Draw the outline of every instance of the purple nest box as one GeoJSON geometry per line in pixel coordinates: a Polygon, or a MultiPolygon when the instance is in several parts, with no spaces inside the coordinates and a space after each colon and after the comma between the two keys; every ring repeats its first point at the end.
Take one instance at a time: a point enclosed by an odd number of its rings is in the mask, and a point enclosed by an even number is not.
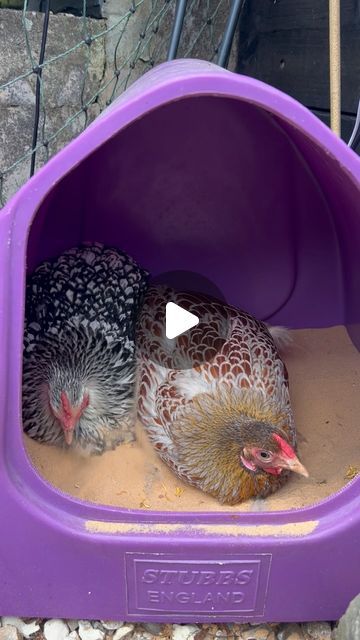
{"type": "Polygon", "coordinates": [[[346,325],[354,343],[359,345],[360,295],[360,160],[315,117],[291,98],[260,82],[228,72],[206,62],[178,60],[161,66],[141,78],[87,129],[35,175],[2,211],[0,219],[0,438],[0,503],[1,525],[0,552],[0,611],[7,615],[166,621],[259,621],[336,619],[360,590],[360,480],[356,480],[324,502],[305,509],[269,513],[171,513],[122,509],[80,502],[48,485],[30,464],[23,445],[21,418],[21,379],[25,273],[45,259],[88,239],[120,246],[154,274],[174,270],[188,270],[203,274],[217,285],[229,302],[241,306],[259,317],[296,328],[346,325]]]}

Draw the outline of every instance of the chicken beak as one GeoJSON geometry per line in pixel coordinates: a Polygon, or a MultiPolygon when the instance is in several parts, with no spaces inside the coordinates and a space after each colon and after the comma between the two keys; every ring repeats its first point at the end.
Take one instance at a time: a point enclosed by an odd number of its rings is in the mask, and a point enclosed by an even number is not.
{"type": "Polygon", "coordinates": [[[74,433],[74,429],[64,429],[64,436],[66,444],[69,446],[72,444],[74,433]]]}
{"type": "Polygon", "coordinates": [[[82,407],[72,407],[64,393],[64,398],[61,399],[64,405],[63,410],[58,416],[63,432],[65,441],[68,446],[71,446],[72,442],[73,442],[75,430],[82,413],[82,407]]]}
{"type": "Polygon", "coordinates": [[[287,458],[287,459],[283,461],[283,468],[289,469],[291,471],[298,474],[308,478],[309,474],[307,470],[295,455],[295,457],[293,458],[287,458]]]}

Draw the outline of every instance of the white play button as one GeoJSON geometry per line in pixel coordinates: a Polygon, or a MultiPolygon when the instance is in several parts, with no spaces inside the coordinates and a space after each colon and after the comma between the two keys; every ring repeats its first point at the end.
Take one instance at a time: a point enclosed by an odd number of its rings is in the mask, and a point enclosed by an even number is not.
{"type": "Polygon", "coordinates": [[[169,339],[173,339],[197,325],[199,322],[199,318],[195,315],[186,310],[180,306],[172,302],[168,302],[166,305],[166,337],[169,339]]]}

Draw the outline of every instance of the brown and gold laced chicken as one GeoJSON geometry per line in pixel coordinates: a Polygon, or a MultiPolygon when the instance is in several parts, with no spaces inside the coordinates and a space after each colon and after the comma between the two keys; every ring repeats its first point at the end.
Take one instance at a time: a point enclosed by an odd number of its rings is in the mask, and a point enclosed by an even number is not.
{"type": "Polygon", "coordinates": [[[286,335],[280,328],[272,328],[243,311],[202,296],[174,292],[165,287],[153,287],[148,290],[140,316],[137,333],[139,402],[138,413],[151,442],[164,462],[184,481],[217,498],[221,503],[234,504],[256,497],[264,498],[282,485],[290,471],[309,476],[296,454],[296,435],[293,415],[290,402],[287,370],[278,352],[278,347],[286,335]],[[171,341],[165,337],[165,307],[169,299],[199,317],[201,322],[188,332],[171,341]]]}

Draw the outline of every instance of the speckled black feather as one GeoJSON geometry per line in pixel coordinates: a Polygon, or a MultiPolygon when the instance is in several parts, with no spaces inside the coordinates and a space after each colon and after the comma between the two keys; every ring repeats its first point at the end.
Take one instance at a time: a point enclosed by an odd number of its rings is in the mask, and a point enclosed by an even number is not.
{"type": "Polygon", "coordinates": [[[81,386],[89,388],[93,398],[75,432],[74,444],[86,449],[91,453],[98,453],[129,437],[133,415],[135,368],[135,348],[134,337],[137,314],[147,286],[148,274],[131,258],[117,249],[106,248],[98,244],[91,244],[67,251],[55,260],[42,263],[28,279],[26,290],[26,312],[24,340],[23,397],[23,423],[25,432],[37,440],[63,445],[63,435],[61,427],[51,411],[44,388],[59,390],[65,388],[74,401],[81,386]]]}

